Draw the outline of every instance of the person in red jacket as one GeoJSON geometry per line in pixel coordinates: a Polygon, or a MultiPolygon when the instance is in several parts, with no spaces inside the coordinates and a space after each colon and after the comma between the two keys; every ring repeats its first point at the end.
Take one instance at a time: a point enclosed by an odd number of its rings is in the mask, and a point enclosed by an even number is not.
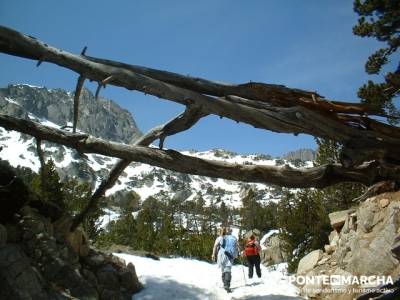
{"type": "Polygon", "coordinates": [[[259,253],[261,249],[259,243],[256,239],[255,235],[251,235],[245,246],[244,250],[244,254],[246,257],[248,262],[249,268],[248,277],[251,279],[253,276],[253,270],[255,266],[257,277],[261,279],[261,271],[260,264],[261,262],[259,253]]]}

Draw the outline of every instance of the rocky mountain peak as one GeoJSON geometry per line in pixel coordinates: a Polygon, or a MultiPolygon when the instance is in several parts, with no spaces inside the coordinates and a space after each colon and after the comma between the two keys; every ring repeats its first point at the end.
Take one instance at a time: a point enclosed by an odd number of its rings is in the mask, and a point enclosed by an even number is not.
{"type": "MultiPolygon", "coordinates": [[[[33,115],[39,118],[47,120],[61,126],[69,124],[73,118],[73,99],[74,93],[66,91],[62,89],[49,89],[45,87],[39,87],[23,84],[11,84],[4,88],[0,88],[0,105],[4,113],[15,116],[24,118],[28,118],[33,115]]],[[[119,142],[129,143],[137,139],[141,134],[130,112],[122,108],[111,100],[100,97],[97,101],[92,92],[85,88],[82,92],[80,100],[80,117],[78,123],[78,130],[89,133],[95,136],[119,142]]]]}

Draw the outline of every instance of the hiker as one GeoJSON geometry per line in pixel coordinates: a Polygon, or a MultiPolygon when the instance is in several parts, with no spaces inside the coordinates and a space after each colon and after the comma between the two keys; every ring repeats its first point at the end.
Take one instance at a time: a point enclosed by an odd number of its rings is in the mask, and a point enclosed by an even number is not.
{"type": "Polygon", "coordinates": [[[212,258],[213,262],[216,259],[218,267],[221,269],[222,275],[222,281],[224,285],[225,290],[229,293],[231,292],[230,286],[231,278],[231,270],[233,263],[234,259],[238,256],[238,243],[236,238],[232,234],[232,230],[229,228],[222,227],[219,232],[220,235],[215,241],[213,249],[212,258]]]}
{"type": "Polygon", "coordinates": [[[255,266],[257,277],[261,279],[261,274],[260,263],[261,261],[259,253],[261,249],[260,245],[256,238],[254,234],[252,234],[246,244],[244,250],[244,254],[247,258],[249,270],[248,273],[249,280],[253,277],[253,270],[255,266]]]}

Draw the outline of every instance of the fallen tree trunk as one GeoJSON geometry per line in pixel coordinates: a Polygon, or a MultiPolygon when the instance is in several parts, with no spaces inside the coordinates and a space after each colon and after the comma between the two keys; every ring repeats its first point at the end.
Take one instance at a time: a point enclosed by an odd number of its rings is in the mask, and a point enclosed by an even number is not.
{"type": "MultiPolygon", "coordinates": [[[[385,158],[389,161],[399,161],[397,153],[400,147],[400,129],[373,120],[364,115],[355,117],[351,113],[381,115],[381,112],[364,105],[324,101],[315,93],[294,89],[290,89],[283,86],[254,83],[250,83],[238,85],[220,84],[206,80],[187,77],[172,73],[143,68],[86,56],[73,54],[50,46],[31,37],[20,33],[8,28],[0,26],[0,51],[9,54],[36,60],[49,62],[70,69],[91,80],[102,82],[106,79],[108,84],[124,87],[131,90],[136,90],[188,106],[194,104],[202,108],[205,113],[226,117],[238,122],[243,122],[258,128],[270,130],[275,132],[296,134],[303,133],[322,138],[326,138],[337,141],[354,150],[358,153],[370,149],[385,149],[385,158]],[[232,101],[231,95],[238,97],[244,97],[242,101],[232,101]]],[[[359,160],[358,158],[346,157],[346,164],[351,165],[359,160]]]]}
{"type": "Polygon", "coordinates": [[[211,160],[207,160],[185,155],[173,150],[163,150],[147,147],[110,142],[85,134],[71,133],[45,126],[35,122],[0,114],[0,126],[8,130],[15,130],[35,137],[42,140],[46,140],[74,148],[81,153],[93,153],[120,158],[124,160],[139,162],[183,173],[247,182],[256,182],[298,188],[316,187],[321,188],[341,182],[358,182],[368,185],[386,179],[400,181],[400,167],[372,162],[353,168],[345,168],[338,164],[327,165],[304,169],[298,169],[287,166],[280,167],[259,165],[241,165],[211,160]]]}

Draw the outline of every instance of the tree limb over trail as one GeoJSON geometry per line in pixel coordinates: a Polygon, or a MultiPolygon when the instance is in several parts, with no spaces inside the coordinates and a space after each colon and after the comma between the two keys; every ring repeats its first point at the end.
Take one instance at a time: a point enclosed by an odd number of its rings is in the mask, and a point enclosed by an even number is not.
{"type": "MultiPolygon", "coordinates": [[[[249,166],[233,165],[220,162],[203,160],[183,155],[171,150],[165,151],[146,147],[149,143],[144,142],[133,146],[111,143],[85,135],[68,133],[34,125],[28,121],[13,119],[2,115],[1,123],[3,127],[27,133],[42,139],[48,139],[77,149],[82,152],[91,152],[122,158],[122,162],[114,168],[105,187],[104,191],[111,185],[130,161],[137,161],[181,172],[242,181],[272,183],[289,187],[322,187],[345,181],[361,182],[367,184],[383,179],[398,179],[400,139],[400,129],[370,118],[370,116],[386,116],[384,111],[362,104],[326,100],[316,93],[277,85],[261,83],[226,84],[99,58],[86,56],[86,47],[79,56],[50,46],[30,36],[25,35],[9,28],[0,26],[0,52],[35,60],[52,63],[77,72],[81,78],[97,81],[99,85],[96,96],[106,84],[124,87],[130,90],[135,90],[184,105],[188,109],[195,106],[201,114],[186,114],[186,126],[168,132],[167,127],[162,127],[159,136],[155,138],[154,132],[150,136],[151,140],[160,139],[161,149],[165,137],[190,128],[201,117],[212,114],[248,124],[258,128],[280,133],[307,134],[317,137],[330,139],[345,145],[341,158],[342,166],[338,165],[327,166],[298,170],[286,167],[249,166]]],[[[76,98],[74,119],[78,117],[79,96],[76,98]]]]}
{"type": "Polygon", "coordinates": [[[86,56],[85,52],[77,55],[52,47],[34,38],[5,27],[0,27],[0,51],[6,53],[43,62],[50,62],[77,72],[82,77],[96,81],[103,85],[106,80],[108,84],[124,87],[130,90],[136,90],[188,106],[194,104],[202,108],[205,113],[228,118],[238,122],[243,122],[255,127],[282,133],[307,134],[322,138],[327,138],[341,143],[349,150],[343,157],[343,164],[347,166],[356,165],[368,159],[371,153],[379,151],[379,158],[398,163],[400,160],[397,154],[400,147],[400,129],[377,121],[368,117],[372,115],[383,116],[383,111],[361,104],[323,100],[317,93],[295,89],[291,89],[281,85],[258,83],[249,83],[236,85],[220,83],[142,67],[86,56]]]}
{"type": "Polygon", "coordinates": [[[352,168],[346,168],[338,164],[326,165],[304,169],[292,168],[286,165],[281,167],[260,165],[242,165],[203,159],[185,155],[173,150],[164,150],[134,145],[128,145],[121,143],[110,142],[81,133],[71,133],[61,130],[45,126],[35,122],[0,114],[0,126],[8,130],[15,130],[35,137],[39,139],[61,144],[75,149],[81,153],[93,153],[120,158],[122,160],[139,162],[178,172],[203,176],[223,178],[229,180],[274,184],[300,188],[315,187],[322,188],[343,181],[359,182],[367,185],[387,179],[400,181],[400,166],[396,166],[371,162],[352,168]]]}

